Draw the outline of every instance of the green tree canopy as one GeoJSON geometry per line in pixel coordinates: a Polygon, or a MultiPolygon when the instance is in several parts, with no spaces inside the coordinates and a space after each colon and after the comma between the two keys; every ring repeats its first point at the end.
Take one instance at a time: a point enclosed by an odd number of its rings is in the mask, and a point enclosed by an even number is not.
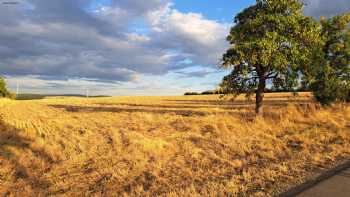
{"type": "Polygon", "coordinates": [[[346,101],[350,101],[350,30],[349,26],[350,20],[350,12],[345,14],[337,16],[327,19],[321,18],[323,45],[320,58],[315,64],[316,64],[313,68],[313,72],[309,72],[311,75],[310,86],[314,93],[315,98],[323,105],[327,105],[337,100],[346,101]]]}
{"type": "Polygon", "coordinates": [[[263,100],[263,95],[268,81],[271,81],[274,87],[292,88],[297,86],[301,68],[310,64],[310,58],[314,53],[315,46],[319,44],[320,40],[320,33],[321,29],[318,23],[313,18],[304,16],[302,11],[303,5],[299,0],[257,0],[256,4],[244,10],[235,17],[235,24],[231,29],[230,33],[227,39],[230,43],[230,47],[223,56],[222,66],[226,68],[233,68],[232,73],[224,78],[221,87],[225,93],[236,95],[243,93],[247,93],[247,95],[256,94],[256,112],[260,113],[263,100]]]}
{"type": "Polygon", "coordinates": [[[0,78],[0,97],[11,97],[11,95],[9,91],[7,90],[5,81],[1,76],[0,78]]]}

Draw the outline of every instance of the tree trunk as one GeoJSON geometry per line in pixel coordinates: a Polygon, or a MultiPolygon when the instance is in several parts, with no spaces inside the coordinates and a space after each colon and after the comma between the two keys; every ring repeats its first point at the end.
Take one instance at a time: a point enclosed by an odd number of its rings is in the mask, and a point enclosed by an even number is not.
{"type": "Polygon", "coordinates": [[[264,93],[266,85],[266,80],[264,76],[262,76],[259,78],[259,82],[258,87],[256,93],[256,110],[255,108],[256,114],[261,115],[262,115],[263,111],[263,106],[262,108],[263,103],[264,93]]]}

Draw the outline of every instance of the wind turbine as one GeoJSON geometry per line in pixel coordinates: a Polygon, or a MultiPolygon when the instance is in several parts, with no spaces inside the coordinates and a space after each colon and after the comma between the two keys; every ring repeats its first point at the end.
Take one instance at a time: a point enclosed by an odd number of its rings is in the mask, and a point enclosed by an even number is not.
{"type": "Polygon", "coordinates": [[[20,95],[19,94],[19,81],[17,79],[16,90],[16,96],[20,95]]]}

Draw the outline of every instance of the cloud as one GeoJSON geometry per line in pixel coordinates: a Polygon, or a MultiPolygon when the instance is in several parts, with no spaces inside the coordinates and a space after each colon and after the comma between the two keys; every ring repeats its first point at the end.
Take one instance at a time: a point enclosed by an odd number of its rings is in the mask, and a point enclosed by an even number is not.
{"type": "MultiPolygon", "coordinates": [[[[221,56],[228,46],[225,38],[229,31],[231,24],[210,20],[198,13],[184,13],[174,8],[172,0],[150,0],[146,2],[141,0],[110,0],[110,3],[100,3],[96,0],[17,0],[21,3],[17,5],[0,5],[0,74],[24,80],[35,85],[26,89],[49,91],[53,84],[57,89],[60,85],[63,91],[69,91],[72,84],[85,84],[100,90],[110,92],[110,86],[120,89],[128,88],[139,91],[160,92],[154,90],[173,88],[170,92],[180,91],[181,87],[188,86],[189,82],[177,86],[180,77],[194,78],[198,79],[216,75],[218,82],[221,76],[215,70],[221,56]],[[156,78],[165,85],[159,86],[144,81],[152,81],[156,78]]],[[[325,15],[330,16],[349,10],[349,0],[335,0],[331,2],[324,0],[307,0],[310,4],[304,9],[306,13],[313,16],[325,15]]]]}
{"type": "Polygon", "coordinates": [[[303,1],[307,4],[306,5],[304,10],[307,15],[313,16],[318,19],[322,16],[330,17],[350,11],[350,1],[348,0],[305,0],[303,1]]]}
{"type": "Polygon", "coordinates": [[[73,1],[69,0],[54,0],[50,1],[32,0],[26,0],[26,7],[0,7],[0,40],[2,44],[0,48],[0,73],[7,75],[26,75],[47,76],[58,79],[64,77],[73,78],[77,77],[98,80],[127,82],[136,80],[138,75],[147,74],[153,74],[162,75],[176,69],[182,68],[191,65],[177,64],[187,58],[192,58],[192,64],[214,65],[218,60],[218,55],[224,48],[224,39],[226,32],[226,26],[214,21],[207,20],[201,15],[192,13],[184,14],[172,8],[170,1],[151,0],[146,3],[138,0],[114,0],[111,4],[91,6],[92,1],[84,0],[73,1]],[[147,33],[141,34],[130,30],[131,24],[141,20],[147,28],[147,33]]]}
{"type": "Polygon", "coordinates": [[[180,74],[186,77],[200,77],[198,78],[204,77],[210,74],[217,72],[217,71],[202,70],[198,70],[198,71],[185,72],[181,71],[177,71],[176,73],[180,74]]]}
{"type": "Polygon", "coordinates": [[[92,95],[100,95],[109,90],[117,89],[121,85],[117,83],[102,82],[100,81],[92,81],[84,79],[76,78],[66,79],[42,78],[41,76],[31,75],[22,76],[14,77],[7,78],[8,86],[14,90],[17,88],[17,82],[19,86],[19,93],[35,93],[58,94],[85,94],[88,89],[92,95]],[[64,89],[64,92],[60,91],[60,89],[64,89]]]}
{"type": "Polygon", "coordinates": [[[195,13],[182,13],[174,9],[173,10],[169,4],[168,7],[164,7],[163,10],[159,10],[150,14],[149,17],[150,24],[152,24],[153,31],[154,43],[159,46],[170,49],[175,49],[181,52],[190,59],[197,64],[206,65],[217,66],[222,53],[228,46],[225,38],[229,30],[229,24],[223,24],[216,21],[205,19],[203,15],[195,13]]]}
{"type": "Polygon", "coordinates": [[[190,67],[182,69],[173,72],[177,74],[178,74],[182,77],[191,78],[202,78],[206,77],[210,75],[221,73],[224,70],[220,70],[213,68],[207,67],[209,68],[203,68],[202,66],[199,66],[195,67],[190,67]]]}

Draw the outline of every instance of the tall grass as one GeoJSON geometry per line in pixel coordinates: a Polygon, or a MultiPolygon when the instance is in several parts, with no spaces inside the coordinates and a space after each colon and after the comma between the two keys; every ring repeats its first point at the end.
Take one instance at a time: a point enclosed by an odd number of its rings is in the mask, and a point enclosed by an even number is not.
{"type": "Polygon", "coordinates": [[[160,97],[129,97],[88,99],[76,98],[59,98],[30,101],[20,101],[0,100],[0,194],[34,196],[198,196],[272,196],[338,163],[350,158],[350,109],[348,105],[338,104],[328,108],[320,108],[310,100],[310,94],[304,93],[297,97],[293,97],[289,94],[267,94],[264,117],[254,117],[253,104],[240,98],[236,102],[220,101],[217,96],[160,97]]]}

